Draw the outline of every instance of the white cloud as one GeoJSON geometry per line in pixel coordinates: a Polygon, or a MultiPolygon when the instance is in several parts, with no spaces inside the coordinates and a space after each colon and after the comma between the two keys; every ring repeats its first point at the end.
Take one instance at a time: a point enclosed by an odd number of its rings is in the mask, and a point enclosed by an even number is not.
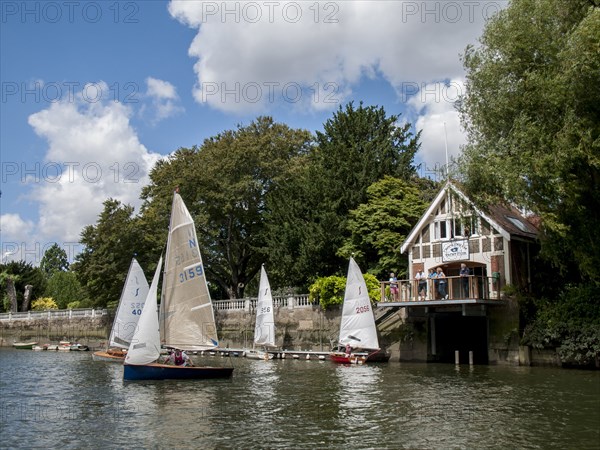
{"type": "Polygon", "coordinates": [[[146,78],[147,88],[146,96],[150,98],[155,112],[154,118],[152,120],[154,123],[172,116],[184,110],[183,108],[176,103],[179,101],[175,86],[166,81],[150,77],[146,78]]]}
{"type": "MultiPolygon", "coordinates": [[[[140,204],[139,196],[141,189],[148,181],[149,171],[160,156],[147,150],[140,142],[130,123],[131,110],[122,104],[107,100],[87,101],[79,92],[75,99],[53,103],[48,108],[31,115],[28,120],[35,133],[48,142],[48,148],[43,161],[36,163],[36,173],[27,180],[30,191],[29,198],[38,203],[39,221],[35,224],[29,222],[28,235],[35,235],[35,242],[77,243],[83,226],[95,223],[105,198],[111,197],[136,207],[140,204]]],[[[108,86],[102,82],[96,83],[102,91],[109,92],[108,86]]],[[[14,217],[9,217],[9,228],[18,223],[14,217]]],[[[23,236],[23,242],[29,241],[23,236]]]]}
{"type": "Polygon", "coordinates": [[[171,15],[183,23],[198,30],[188,53],[197,60],[194,66],[197,78],[194,94],[197,101],[225,111],[244,112],[259,112],[275,103],[288,103],[297,108],[311,109],[332,108],[347,98],[364,77],[382,76],[401,94],[410,83],[424,83],[462,76],[463,72],[459,57],[468,43],[474,43],[481,30],[485,18],[501,8],[502,2],[395,1],[311,2],[194,2],[174,0],[168,5],[171,15]],[[329,94],[330,105],[323,96],[314,93],[329,94]],[[324,93],[326,85],[335,89],[324,93]],[[297,87],[304,89],[298,94],[297,87]]]}
{"type": "Polygon", "coordinates": [[[429,83],[413,87],[419,90],[408,99],[409,112],[408,116],[415,119],[415,129],[422,130],[421,139],[421,148],[416,157],[425,164],[421,172],[425,175],[433,176],[434,172],[446,164],[446,144],[445,139],[447,134],[448,160],[450,162],[459,155],[461,146],[466,143],[466,136],[461,127],[459,114],[455,108],[455,103],[464,92],[465,87],[463,79],[458,78],[445,82],[429,83]]]}
{"type": "Polygon", "coordinates": [[[19,214],[15,214],[10,213],[6,214],[0,215],[0,229],[5,237],[7,235],[13,237],[17,236],[23,233],[27,233],[32,231],[34,224],[30,221],[22,219],[19,214]]]}
{"type": "Polygon", "coordinates": [[[0,251],[0,263],[6,263],[12,261],[17,261],[23,259],[23,251],[29,251],[33,253],[36,246],[31,244],[32,235],[35,225],[32,221],[24,219],[18,214],[10,213],[0,215],[0,234],[1,238],[0,251]],[[30,245],[26,246],[27,241],[30,245]]]}

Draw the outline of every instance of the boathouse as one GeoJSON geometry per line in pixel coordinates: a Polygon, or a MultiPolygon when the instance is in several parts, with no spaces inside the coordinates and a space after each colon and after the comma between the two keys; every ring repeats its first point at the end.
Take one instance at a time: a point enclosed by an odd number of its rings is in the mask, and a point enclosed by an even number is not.
{"type": "Polygon", "coordinates": [[[409,273],[407,279],[398,281],[398,293],[390,293],[389,281],[382,281],[381,291],[380,318],[385,319],[385,309],[389,314],[400,308],[405,322],[417,328],[410,346],[400,344],[400,360],[454,362],[457,355],[463,363],[470,358],[476,363],[500,362],[518,360],[518,308],[504,296],[508,285],[529,289],[531,284],[531,263],[539,248],[537,241],[538,229],[533,218],[527,216],[513,206],[496,204],[483,208],[476,207],[455,182],[447,181],[401,246],[401,252],[409,255],[409,273]],[[421,271],[428,275],[430,269],[435,272],[439,267],[444,274],[444,280],[432,278],[422,285],[414,276],[421,271]],[[467,270],[460,274],[463,263],[467,270]],[[442,290],[439,285],[445,281],[442,290]]]}

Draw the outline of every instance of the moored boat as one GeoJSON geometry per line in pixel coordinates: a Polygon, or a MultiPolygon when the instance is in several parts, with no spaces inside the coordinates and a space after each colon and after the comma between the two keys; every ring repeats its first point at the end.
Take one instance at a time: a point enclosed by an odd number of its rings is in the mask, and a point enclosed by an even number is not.
{"type": "Polygon", "coordinates": [[[89,349],[89,347],[88,346],[77,343],[75,344],[70,345],[70,351],[88,351],[89,349]]]}
{"type": "Polygon", "coordinates": [[[15,349],[26,349],[30,350],[39,343],[37,342],[16,342],[12,344],[15,349]]]}

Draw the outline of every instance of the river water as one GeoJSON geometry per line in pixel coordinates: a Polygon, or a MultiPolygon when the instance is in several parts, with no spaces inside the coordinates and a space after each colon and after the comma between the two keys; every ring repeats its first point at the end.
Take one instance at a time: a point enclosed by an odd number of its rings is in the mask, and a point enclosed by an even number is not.
{"type": "Polygon", "coordinates": [[[233,448],[391,448],[492,448],[589,449],[600,448],[600,372],[546,368],[389,363],[381,365],[339,366],[327,361],[283,360],[265,362],[238,358],[198,358],[197,363],[234,365],[235,369],[231,380],[123,382],[121,364],[94,362],[88,352],[65,353],[2,349],[0,353],[0,447],[5,448],[147,448],[151,449],[186,448],[194,449],[233,448]]]}

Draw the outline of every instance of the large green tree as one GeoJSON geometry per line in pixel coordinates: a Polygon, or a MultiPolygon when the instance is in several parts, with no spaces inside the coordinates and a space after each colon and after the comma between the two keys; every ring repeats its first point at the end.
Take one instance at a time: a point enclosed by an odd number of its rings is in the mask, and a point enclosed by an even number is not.
{"type": "Polygon", "coordinates": [[[266,199],[286,178],[295,158],[307,152],[312,137],[307,131],[292,129],[285,125],[274,122],[271,117],[260,117],[247,126],[239,126],[234,130],[228,130],[204,141],[200,148],[180,149],[170,158],[157,165],[151,173],[151,184],[144,189],[142,195],[145,201],[141,221],[149,229],[160,223],[165,227],[173,189],[178,186],[182,196],[195,220],[201,249],[206,268],[207,277],[213,289],[218,288],[219,294],[232,298],[243,297],[246,284],[258,273],[262,262],[268,262],[269,254],[265,249],[265,219],[266,199]]]}
{"type": "MultiPolygon", "coordinates": [[[[118,300],[126,277],[131,260],[136,254],[143,239],[133,216],[133,207],[121,204],[118,200],[109,199],[104,202],[104,208],[95,224],[86,226],[82,231],[80,241],[85,248],[77,257],[72,267],[93,306],[106,306],[109,302],[118,300]]],[[[140,262],[146,270],[153,269],[143,265],[144,259],[140,262]]]]}
{"type": "Polygon", "coordinates": [[[600,9],[597,0],[512,0],[508,6],[489,21],[478,45],[467,48],[464,63],[467,73],[467,94],[462,100],[461,112],[468,134],[468,143],[464,152],[463,166],[466,186],[473,196],[508,199],[536,213],[542,218],[542,251],[552,262],[566,273],[573,269],[584,278],[600,282],[596,274],[600,261],[600,78],[600,9]]]}
{"type": "Polygon", "coordinates": [[[382,279],[386,274],[392,271],[402,277],[407,275],[408,257],[400,254],[400,246],[424,212],[435,193],[433,182],[423,180],[420,184],[387,176],[372,185],[367,189],[368,200],[349,213],[350,217],[347,224],[348,229],[351,234],[346,240],[343,246],[338,253],[348,259],[352,254],[363,270],[368,271],[382,279]],[[428,185],[430,189],[423,189],[428,185]]]}
{"type": "Polygon", "coordinates": [[[338,252],[348,234],[347,225],[348,213],[367,200],[367,187],[387,175],[407,179],[411,178],[415,171],[413,164],[414,156],[419,147],[419,134],[414,136],[408,123],[400,125],[399,115],[387,115],[383,107],[348,104],[341,106],[324,125],[323,131],[317,132],[315,145],[307,157],[296,163],[296,175],[287,180],[269,201],[269,252],[284,258],[278,260],[277,275],[281,278],[286,277],[289,285],[304,285],[319,276],[330,275],[344,269],[346,263],[338,252]]]}
{"type": "Polygon", "coordinates": [[[53,299],[56,303],[59,309],[66,309],[70,303],[77,302],[85,304],[86,298],[85,292],[81,286],[75,273],[70,271],[55,271],[48,280],[44,296],[53,299]]]}
{"type": "Polygon", "coordinates": [[[69,268],[69,264],[67,254],[65,250],[60,247],[57,243],[55,243],[45,251],[40,263],[40,267],[44,272],[47,276],[51,276],[54,272],[59,271],[65,271],[69,268]]]}

